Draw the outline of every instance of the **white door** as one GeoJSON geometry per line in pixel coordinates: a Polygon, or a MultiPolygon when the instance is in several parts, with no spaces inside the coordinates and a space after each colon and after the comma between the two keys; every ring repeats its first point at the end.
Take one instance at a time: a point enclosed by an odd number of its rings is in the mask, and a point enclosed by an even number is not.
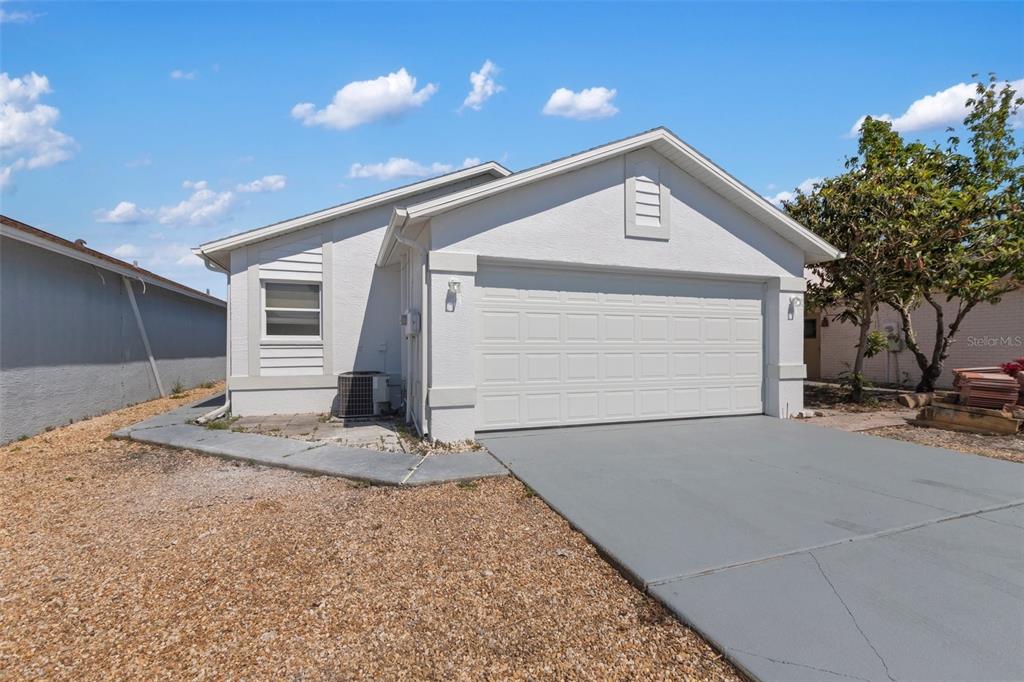
{"type": "Polygon", "coordinates": [[[477,341],[474,358],[477,388],[476,429],[482,430],[723,415],[756,414],[762,413],[762,286],[758,283],[724,282],[604,273],[483,266],[477,274],[475,293],[477,341]]]}

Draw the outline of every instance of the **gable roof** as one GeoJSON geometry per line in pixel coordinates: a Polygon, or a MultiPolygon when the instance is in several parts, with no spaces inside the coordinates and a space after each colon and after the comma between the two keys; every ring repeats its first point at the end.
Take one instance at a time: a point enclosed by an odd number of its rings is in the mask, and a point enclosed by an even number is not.
{"type": "Polygon", "coordinates": [[[586,166],[626,153],[649,147],[658,152],[693,177],[786,239],[804,250],[807,264],[842,258],[843,253],[796,221],[684,142],[667,128],[660,127],[515,173],[499,180],[412,205],[394,213],[376,262],[379,266],[386,263],[396,243],[395,233],[402,228],[497,194],[577,170],[586,166]]]}
{"type": "Polygon", "coordinates": [[[475,166],[402,186],[301,216],[204,243],[192,250],[196,255],[226,271],[230,268],[222,255],[237,248],[299,230],[337,218],[398,201],[413,195],[483,175],[489,175],[495,178],[505,178],[512,172],[495,162],[490,161],[475,166]]]}
{"type": "Polygon", "coordinates": [[[7,237],[107,270],[114,273],[138,280],[221,307],[226,307],[225,301],[94,249],[87,247],[83,241],[71,241],[4,215],[0,215],[0,234],[7,237]]]}

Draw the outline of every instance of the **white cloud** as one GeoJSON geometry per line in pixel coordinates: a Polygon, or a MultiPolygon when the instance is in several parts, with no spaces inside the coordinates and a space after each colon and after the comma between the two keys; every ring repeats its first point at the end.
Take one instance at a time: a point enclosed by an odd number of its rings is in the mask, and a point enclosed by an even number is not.
{"type": "MultiPolygon", "coordinates": [[[[872,115],[872,118],[891,122],[893,129],[902,132],[912,132],[937,129],[961,124],[967,113],[966,101],[976,96],[976,83],[958,83],[936,93],[919,98],[910,105],[904,113],[896,117],[889,114],[872,115]]],[[[849,131],[851,137],[857,137],[866,116],[861,116],[849,131]]],[[[1024,79],[1019,79],[1008,83],[1019,95],[1024,94],[1024,79]]],[[[1016,121],[1019,127],[1021,118],[1016,121]]]]}
{"type": "Polygon", "coordinates": [[[118,258],[125,259],[131,258],[140,254],[140,248],[130,243],[124,243],[112,250],[112,255],[118,258]]]}
{"type": "Polygon", "coordinates": [[[0,188],[11,184],[15,171],[48,167],[71,158],[76,146],[73,138],[54,128],[61,114],[57,108],[40,103],[41,97],[52,92],[48,79],[33,72],[20,78],[12,78],[4,71],[0,76],[0,145],[0,188]]]}
{"type": "Polygon", "coordinates": [[[135,168],[147,167],[152,165],[152,160],[149,156],[145,156],[137,159],[133,159],[124,163],[125,167],[134,169],[135,168]]]}
{"type": "Polygon", "coordinates": [[[618,109],[612,102],[618,90],[602,87],[586,88],[578,93],[565,88],[559,88],[553,92],[543,109],[545,115],[559,116],[581,120],[611,117],[618,113],[618,109]]]}
{"type": "Polygon", "coordinates": [[[194,80],[198,75],[196,71],[186,71],[179,69],[174,69],[169,73],[170,78],[174,80],[194,80]]]}
{"type": "Polygon", "coordinates": [[[773,196],[765,196],[765,198],[774,204],[781,207],[782,203],[793,200],[797,195],[798,191],[804,194],[809,194],[814,191],[814,186],[823,180],[819,177],[812,177],[806,179],[798,185],[794,191],[783,191],[779,192],[773,196]]]}
{"type": "Polygon", "coordinates": [[[131,243],[122,243],[111,251],[112,255],[121,259],[137,261],[141,267],[155,271],[164,271],[171,270],[181,267],[194,267],[202,265],[202,261],[191,252],[191,248],[187,244],[179,243],[164,243],[139,246],[131,243]]]}
{"type": "Polygon", "coordinates": [[[384,162],[368,164],[355,163],[351,166],[348,174],[348,178],[372,178],[378,180],[390,180],[398,178],[412,178],[436,176],[451,172],[459,168],[468,168],[479,164],[481,159],[474,157],[466,158],[460,166],[438,162],[426,165],[407,158],[393,157],[384,162]]]}
{"type": "Polygon", "coordinates": [[[0,7],[0,24],[9,24],[30,23],[42,15],[33,12],[20,10],[8,11],[0,7]]]}
{"type": "Polygon", "coordinates": [[[471,72],[469,78],[472,89],[465,99],[460,110],[467,107],[479,111],[487,100],[492,96],[505,90],[503,86],[496,83],[495,78],[500,71],[498,67],[488,59],[483,64],[479,71],[471,72]]]}
{"type": "Polygon", "coordinates": [[[114,208],[107,211],[101,209],[95,212],[95,217],[96,221],[101,223],[122,224],[137,224],[146,220],[151,212],[139,208],[135,203],[126,201],[121,201],[114,208]]]}
{"type": "Polygon", "coordinates": [[[236,192],[251,193],[276,192],[285,188],[287,180],[286,176],[282,175],[269,175],[262,178],[254,180],[248,183],[240,184],[235,187],[236,192]]]}
{"type": "Polygon", "coordinates": [[[181,225],[196,226],[213,224],[227,215],[234,206],[236,198],[232,191],[216,192],[209,189],[207,181],[191,181],[187,180],[182,183],[183,188],[193,192],[189,197],[175,205],[161,207],[156,211],[158,222],[164,225],[181,225]]]}
{"type": "Polygon", "coordinates": [[[332,102],[318,111],[315,105],[309,102],[296,104],[290,114],[307,126],[320,125],[330,128],[345,130],[382,118],[396,116],[410,109],[422,106],[438,89],[435,84],[429,83],[421,89],[416,89],[417,79],[403,69],[372,80],[350,82],[336,92],[332,102]]]}

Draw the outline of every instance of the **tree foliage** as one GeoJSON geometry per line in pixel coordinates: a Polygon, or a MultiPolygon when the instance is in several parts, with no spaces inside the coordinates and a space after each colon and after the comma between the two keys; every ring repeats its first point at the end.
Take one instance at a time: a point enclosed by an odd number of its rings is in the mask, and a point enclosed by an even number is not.
{"type": "MultiPolygon", "coordinates": [[[[944,144],[906,141],[885,121],[866,118],[861,127],[857,154],[846,160],[844,173],[820,182],[809,195],[800,193],[783,207],[790,215],[845,252],[846,258],[814,266],[816,280],[809,283],[809,304],[833,311],[833,318],[858,324],[860,332],[852,373],[860,382],[872,317],[881,303],[889,304],[901,314],[903,336],[923,374],[917,390],[932,390],[964,317],[978,304],[998,302],[1002,295],[1024,285],[1024,231],[1022,150],[1014,138],[1013,121],[1024,101],[992,75],[987,84],[978,83],[976,97],[968,101],[964,127],[969,134],[966,146],[952,134],[944,144]],[[910,313],[925,303],[934,309],[936,317],[935,342],[930,352],[921,349],[910,313]],[[947,320],[943,302],[957,301],[952,319],[947,320]]],[[[860,401],[863,390],[854,382],[853,398],[860,401]]]]}

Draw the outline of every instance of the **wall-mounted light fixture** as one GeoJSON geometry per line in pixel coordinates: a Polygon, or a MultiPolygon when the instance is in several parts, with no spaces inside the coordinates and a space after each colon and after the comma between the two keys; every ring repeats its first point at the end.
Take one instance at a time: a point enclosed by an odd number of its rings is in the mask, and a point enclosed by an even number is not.
{"type": "Polygon", "coordinates": [[[802,306],[802,300],[800,296],[791,296],[789,300],[788,315],[788,319],[791,320],[795,318],[796,309],[802,306]]]}
{"type": "Polygon", "coordinates": [[[461,293],[461,281],[454,279],[450,279],[448,283],[448,288],[445,301],[445,308],[446,312],[454,312],[456,307],[458,295],[461,293]]]}

